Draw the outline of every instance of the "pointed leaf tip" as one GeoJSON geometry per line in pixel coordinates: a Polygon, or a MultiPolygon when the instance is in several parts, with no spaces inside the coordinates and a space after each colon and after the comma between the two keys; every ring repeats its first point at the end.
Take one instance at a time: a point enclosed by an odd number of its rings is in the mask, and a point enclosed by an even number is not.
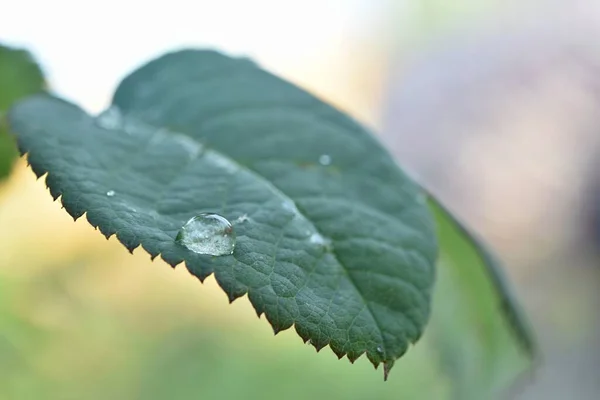
{"type": "Polygon", "coordinates": [[[387,361],[383,363],[384,369],[383,367],[384,373],[384,381],[387,381],[389,376],[389,374],[394,365],[394,361],[387,361]]]}

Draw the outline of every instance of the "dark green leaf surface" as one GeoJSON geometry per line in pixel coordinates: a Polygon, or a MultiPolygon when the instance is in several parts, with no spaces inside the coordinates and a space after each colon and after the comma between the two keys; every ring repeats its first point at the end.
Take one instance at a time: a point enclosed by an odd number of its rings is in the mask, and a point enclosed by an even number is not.
{"type": "Polygon", "coordinates": [[[438,278],[434,297],[432,319],[428,331],[430,343],[439,351],[442,368],[451,379],[454,398],[463,400],[493,398],[531,368],[536,355],[534,342],[526,321],[504,278],[499,264],[481,242],[434,199],[430,197],[430,206],[436,218],[441,253],[438,268],[438,278]]]}
{"type": "Polygon", "coordinates": [[[299,335],[318,349],[329,345],[338,356],[347,355],[352,362],[365,352],[374,365],[384,362],[386,374],[394,363],[420,337],[428,320],[437,249],[433,222],[421,189],[407,178],[380,144],[357,123],[309,94],[263,70],[248,60],[230,58],[212,51],[183,51],[165,55],[134,72],[121,83],[114,97],[112,110],[98,121],[76,106],[48,96],[35,96],[17,105],[10,114],[11,128],[17,135],[20,146],[38,177],[48,172],[46,181],[54,198],[60,197],[65,208],[75,219],[83,215],[107,237],[115,234],[130,251],[140,245],[154,257],[159,255],[172,266],[184,261],[189,271],[201,280],[213,273],[231,301],[247,293],[259,316],[264,313],[276,332],[294,326],[299,335]],[[174,241],[180,227],[190,218],[203,212],[218,213],[232,222],[238,238],[233,255],[217,257],[193,253],[174,241]],[[331,159],[321,163],[325,154],[331,159]]]}
{"type": "Polygon", "coordinates": [[[42,72],[39,67],[31,58],[28,52],[23,50],[10,48],[0,45],[0,180],[6,177],[9,173],[18,154],[13,138],[8,135],[4,118],[4,114],[13,103],[26,96],[42,91],[44,84],[42,72]]]}

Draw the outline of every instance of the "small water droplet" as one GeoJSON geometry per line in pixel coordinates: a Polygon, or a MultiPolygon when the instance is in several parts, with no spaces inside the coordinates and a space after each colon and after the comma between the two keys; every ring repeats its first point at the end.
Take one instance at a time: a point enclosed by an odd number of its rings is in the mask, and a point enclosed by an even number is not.
{"type": "Polygon", "coordinates": [[[282,202],[282,207],[286,210],[295,213],[299,212],[298,211],[295,205],[292,201],[288,200],[286,200],[282,202]]]}
{"type": "Polygon", "coordinates": [[[115,194],[116,194],[114,190],[110,190],[106,192],[106,196],[111,197],[115,196],[115,194]]]}
{"type": "Polygon", "coordinates": [[[176,237],[176,241],[190,250],[198,254],[206,254],[215,256],[232,255],[235,246],[236,238],[232,224],[225,218],[217,214],[209,213],[203,213],[190,219],[181,229],[176,237]]]}
{"type": "Polygon", "coordinates": [[[123,124],[123,116],[120,110],[116,106],[111,106],[96,117],[96,121],[97,125],[104,129],[113,130],[117,130],[122,128],[123,124]]]}
{"type": "Polygon", "coordinates": [[[327,244],[326,243],[325,239],[318,233],[313,233],[310,237],[309,239],[311,243],[323,245],[327,244]]]}
{"type": "Polygon", "coordinates": [[[319,163],[324,166],[327,166],[331,164],[331,156],[327,155],[328,154],[324,154],[319,157],[319,163]]]}
{"type": "Polygon", "coordinates": [[[379,354],[383,354],[383,348],[380,346],[379,345],[376,349],[376,350],[379,354]]]}

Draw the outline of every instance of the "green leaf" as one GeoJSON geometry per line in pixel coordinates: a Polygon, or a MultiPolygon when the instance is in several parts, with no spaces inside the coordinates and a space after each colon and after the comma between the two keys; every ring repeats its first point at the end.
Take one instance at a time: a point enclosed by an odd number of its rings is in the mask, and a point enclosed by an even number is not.
{"type": "Polygon", "coordinates": [[[44,85],[44,79],[41,70],[27,51],[7,47],[0,45],[0,180],[6,177],[9,173],[18,154],[13,138],[8,135],[4,115],[10,106],[18,100],[32,94],[43,91],[44,85]]]}
{"type": "Polygon", "coordinates": [[[537,353],[529,326],[502,273],[500,265],[483,244],[432,197],[430,197],[430,207],[436,218],[440,248],[440,256],[431,323],[429,327],[430,342],[438,350],[442,367],[451,379],[453,387],[453,399],[472,399],[493,398],[531,368],[537,353]]]}
{"type": "Polygon", "coordinates": [[[35,96],[19,104],[9,113],[11,127],[37,176],[48,173],[46,182],[54,199],[60,196],[65,209],[76,219],[85,213],[89,222],[108,237],[114,234],[131,251],[140,245],[154,258],[159,255],[173,267],[183,261],[190,272],[201,280],[213,273],[231,301],[247,293],[258,315],[265,314],[275,332],[294,326],[299,335],[319,350],[328,344],[339,357],[346,355],[352,362],[365,352],[375,366],[384,363],[386,376],[393,364],[420,337],[428,320],[437,249],[433,221],[423,192],[400,169],[373,136],[348,117],[304,91],[272,75],[245,59],[234,59],[215,52],[187,50],[168,54],[147,64],[127,77],[116,91],[112,107],[96,120],[74,105],[49,96],[35,96]],[[180,229],[189,219],[201,213],[217,213],[232,222],[237,238],[233,255],[219,257],[194,253],[174,241],[180,229]]]}

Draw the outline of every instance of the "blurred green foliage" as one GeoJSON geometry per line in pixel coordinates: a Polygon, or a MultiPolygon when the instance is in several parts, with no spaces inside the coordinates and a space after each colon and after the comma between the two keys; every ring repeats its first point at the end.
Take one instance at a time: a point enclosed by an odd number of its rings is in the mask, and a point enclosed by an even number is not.
{"type": "Polygon", "coordinates": [[[429,328],[433,335],[432,343],[439,354],[442,368],[452,381],[453,398],[464,400],[490,398],[490,392],[498,395],[509,388],[519,377],[531,368],[535,355],[533,339],[527,322],[521,314],[520,306],[512,296],[510,287],[503,279],[502,268],[477,239],[473,236],[445,210],[432,200],[430,204],[437,221],[441,252],[438,264],[438,279],[434,301],[433,315],[429,328]]]}
{"type": "Polygon", "coordinates": [[[35,93],[41,92],[44,88],[44,79],[42,71],[26,50],[7,47],[0,44],[0,179],[5,178],[9,173],[18,154],[13,138],[9,136],[6,122],[4,115],[11,105],[22,98],[35,93]]]}
{"type": "MultiPolygon", "coordinates": [[[[252,399],[302,399],[319,398],[342,399],[378,399],[415,398],[444,399],[449,385],[436,369],[436,358],[429,355],[429,346],[418,344],[397,366],[397,370],[386,384],[381,378],[364,356],[353,365],[346,360],[338,360],[328,348],[316,356],[313,348],[302,343],[293,331],[287,331],[274,339],[264,327],[268,324],[263,320],[234,330],[212,323],[209,316],[201,315],[194,321],[175,323],[183,317],[171,309],[155,310],[130,319],[108,303],[95,303],[86,296],[69,293],[68,287],[81,280],[81,274],[73,272],[73,268],[61,269],[49,268],[49,272],[30,281],[3,280],[5,289],[0,306],[0,331],[3,344],[0,365],[0,398],[17,400],[34,398],[59,399],[221,399],[239,398],[252,399]],[[52,328],[33,321],[39,309],[50,306],[59,310],[60,319],[74,323],[54,324],[52,328]],[[19,310],[18,304],[23,304],[25,298],[29,299],[28,311],[19,310]],[[175,327],[167,329],[158,321],[169,321],[166,325],[175,327]]],[[[77,264],[79,270],[102,267],[77,264]]]]}

